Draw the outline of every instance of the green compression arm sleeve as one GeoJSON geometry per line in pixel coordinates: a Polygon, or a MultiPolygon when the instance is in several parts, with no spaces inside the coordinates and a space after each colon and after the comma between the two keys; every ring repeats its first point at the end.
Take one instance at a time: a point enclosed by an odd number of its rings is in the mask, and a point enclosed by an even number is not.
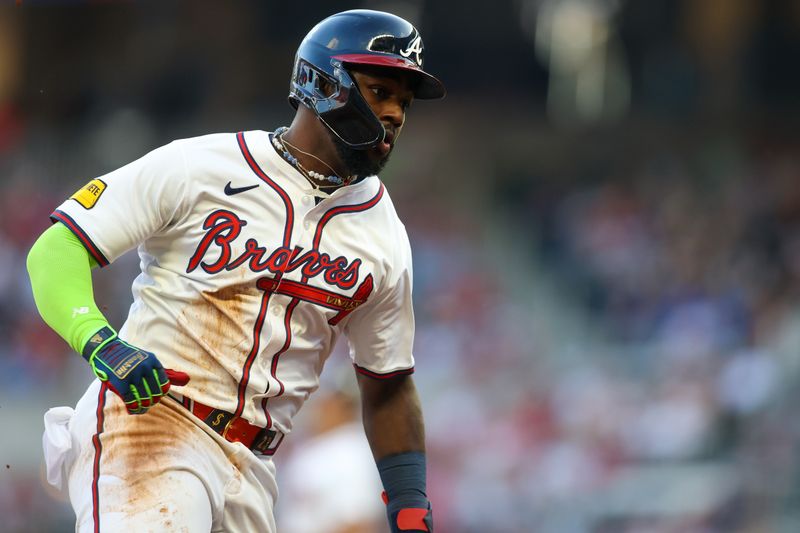
{"type": "Polygon", "coordinates": [[[93,334],[109,324],[98,308],[94,300],[91,273],[91,269],[98,265],[75,235],[62,223],[55,223],[42,234],[31,249],[27,258],[27,267],[31,281],[35,303],[44,321],[68,343],[76,352],[81,353],[85,344],[93,334]]]}

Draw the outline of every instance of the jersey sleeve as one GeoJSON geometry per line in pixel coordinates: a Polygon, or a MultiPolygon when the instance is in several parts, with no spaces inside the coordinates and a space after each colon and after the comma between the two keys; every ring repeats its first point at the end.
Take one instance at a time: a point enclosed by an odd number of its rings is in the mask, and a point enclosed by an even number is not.
{"type": "Polygon", "coordinates": [[[412,298],[413,277],[410,246],[404,230],[394,261],[395,268],[390,271],[384,287],[353,314],[345,327],[345,331],[350,347],[350,357],[359,373],[378,379],[413,373],[414,369],[413,344],[415,328],[412,298]]]}
{"type": "Polygon", "coordinates": [[[94,258],[101,266],[105,266],[130,249],[145,241],[149,236],[164,229],[180,216],[187,203],[185,197],[187,173],[181,144],[177,141],[152,151],[141,158],[110,173],[91,180],[57,208],[51,215],[51,220],[63,223],[76,235],[94,258]]]}

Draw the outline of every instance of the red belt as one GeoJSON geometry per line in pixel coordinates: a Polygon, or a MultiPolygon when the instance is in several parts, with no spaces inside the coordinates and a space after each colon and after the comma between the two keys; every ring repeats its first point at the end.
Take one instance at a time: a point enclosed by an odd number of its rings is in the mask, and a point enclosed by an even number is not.
{"type": "Polygon", "coordinates": [[[186,397],[181,398],[178,394],[169,393],[170,396],[197,417],[202,420],[214,431],[230,442],[240,442],[255,453],[263,455],[273,455],[284,438],[283,433],[270,429],[250,424],[247,420],[220,409],[216,409],[205,405],[186,397]]]}

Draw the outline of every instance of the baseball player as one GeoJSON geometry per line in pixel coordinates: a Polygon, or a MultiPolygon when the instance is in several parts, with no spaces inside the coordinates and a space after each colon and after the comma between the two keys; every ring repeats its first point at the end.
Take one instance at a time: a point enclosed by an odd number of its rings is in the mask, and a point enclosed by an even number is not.
{"type": "Polygon", "coordinates": [[[383,485],[391,531],[432,532],[431,507],[427,498],[423,419],[411,374],[414,369],[411,254],[407,235],[377,174],[385,164],[402,129],[406,110],[413,99],[439,99],[446,93],[441,82],[423,70],[424,43],[416,28],[401,18],[381,11],[355,10],[332,15],[313,28],[298,47],[288,98],[297,111],[290,128],[211,135],[172,142],[113,172],[92,180],[51,213],[54,224],[38,238],[27,259],[36,304],[44,320],[83,356],[97,377],[74,408],[52,408],[45,416],[44,446],[48,481],[67,492],[77,516],[77,531],[199,531],[276,532],[272,510],[277,494],[272,457],[291,430],[293,416],[316,387],[323,365],[340,334],[347,338],[361,393],[364,427],[383,485]],[[132,287],[134,299],[127,319],[118,331],[108,323],[94,303],[90,269],[105,266],[136,245],[142,268],[132,287]]]}

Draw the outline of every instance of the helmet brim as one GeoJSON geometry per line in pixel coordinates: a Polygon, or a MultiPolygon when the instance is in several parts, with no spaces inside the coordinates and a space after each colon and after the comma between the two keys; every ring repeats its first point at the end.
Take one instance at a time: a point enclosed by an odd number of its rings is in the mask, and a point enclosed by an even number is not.
{"type": "Polygon", "coordinates": [[[419,68],[414,62],[391,55],[360,53],[362,54],[345,54],[332,57],[340,61],[344,67],[350,66],[365,65],[396,69],[405,71],[413,75],[417,81],[414,90],[414,98],[419,99],[440,99],[445,97],[446,91],[444,85],[439,79],[419,68]]]}

